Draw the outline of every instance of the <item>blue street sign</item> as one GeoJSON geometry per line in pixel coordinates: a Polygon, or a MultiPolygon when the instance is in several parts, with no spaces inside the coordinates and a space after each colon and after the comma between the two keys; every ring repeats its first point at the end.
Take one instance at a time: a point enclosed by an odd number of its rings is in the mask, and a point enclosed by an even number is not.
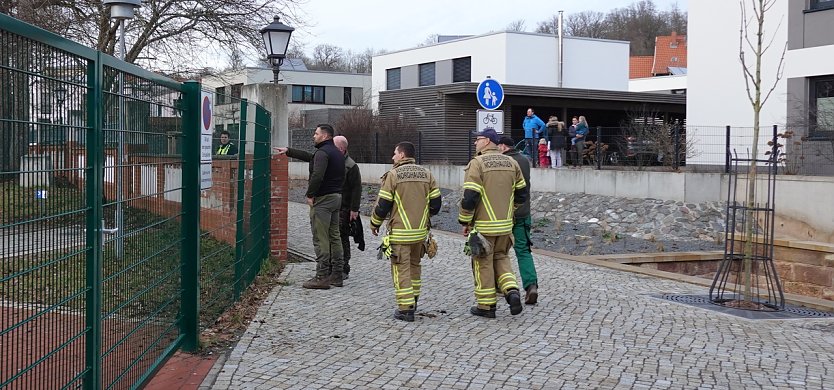
{"type": "Polygon", "coordinates": [[[499,82],[491,78],[487,78],[479,84],[476,93],[479,104],[485,109],[490,110],[495,110],[502,105],[504,98],[504,94],[503,89],[499,82]]]}

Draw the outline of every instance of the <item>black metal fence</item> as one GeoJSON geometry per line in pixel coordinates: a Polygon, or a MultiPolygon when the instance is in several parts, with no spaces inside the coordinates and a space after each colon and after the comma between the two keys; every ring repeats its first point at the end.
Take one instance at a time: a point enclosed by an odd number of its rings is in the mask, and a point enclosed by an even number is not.
{"type": "MultiPolygon", "coordinates": [[[[834,131],[810,133],[804,127],[783,128],[772,126],[761,126],[758,141],[758,156],[752,156],[753,127],[684,125],[679,123],[650,123],[615,127],[592,127],[584,142],[581,152],[568,138],[565,150],[561,153],[563,167],[583,166],[598,169],[693,171],[698,172],[729,172],[731,154],[746,158],[767,159],[774,141],[779,145],[778,173],[792,175],[814,175],[829,176],[834,175],[834,131]]],[[[354,132],[345,134],[349,139],[351,156],[359,163],[389,163],[394,145],[401,141],[411,141],[417,148],[418,162],[429,164],[445,163],[471,158],[473,151],[470,146],[468,156],[448,156],[438,161],[426,161],[422,157],[425,148],[435,147],[445,141],[425,138],[422,132],[409,129],[403,130],[354,132]]],[[[291,130],[291,147],[313,150],[312,137],[313,129],[291,130]]],[[[537,148],[530,151],[524,150],[523,140],[518,139],[517,147],[533,161],[535,166],[542,166],[537,148]]],[[[550,166],[552,161],[542,161],[550,166]]]]}

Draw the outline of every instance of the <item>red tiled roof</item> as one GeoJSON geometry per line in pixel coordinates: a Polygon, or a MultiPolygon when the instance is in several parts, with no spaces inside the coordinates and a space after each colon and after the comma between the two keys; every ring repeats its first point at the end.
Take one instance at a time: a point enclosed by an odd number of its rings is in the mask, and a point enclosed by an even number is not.
{"type": "Polygon", "coordinates": [[[656,36],[655,51],[654,56],[634,56],[630,57],[629,79],[642,78],[670,74],[669,67],[676,67],[687,68],[687,41],[685,35],[678,35],[674,32],[668,36],[656,36]]]}
{"type": "Polygon", "coordinates": [[[678,35],[674,32],[669,36],[660,36],[656,37],[655,53],[654,58],[655,58],[654,65],[651,71],[652,75],[661,75],[670,74],[668,67],[678,67],[687,68],[687,41],[685,35],[678,35]]]}
{"type": "Polygon", "coordinates": [[[652,77],[653,56],[631,56],[629,63],[629,79],[652,77]]]}

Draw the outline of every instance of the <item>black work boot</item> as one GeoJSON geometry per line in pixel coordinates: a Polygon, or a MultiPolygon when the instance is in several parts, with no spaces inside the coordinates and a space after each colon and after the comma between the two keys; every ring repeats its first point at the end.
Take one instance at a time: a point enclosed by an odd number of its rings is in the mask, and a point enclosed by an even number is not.
{"type": "Polygon", "coordinates": [[[415,296],[414,310],[416,313],[417,308],[417,304],[418,302],[419,296],[415,296]]]}
{"type": "Polygon", "coordinates": [[[470,308],[470,313],[474,315],[492,319],[496,318],[496,310],[495,306],[491,306],[491,308],[489,309],[483,309],[479,308],[477,305],[470,308]]]}
{"type": "Polygon", "coordinates": [[[329,277],[314,277],[309,280],[303,283],[302,287],[308,289],[329,289],[331,285],[329,277]]]}
{"type": "Polygon", "coordinates": [[[526,291],[525,300],[525,304],[530,305],[535,305],[537,302],[538,293],[537,292],[537,286],[536,284],[532,284],[525,289],[526,291]]]}
{"type": "Polygon", "coordinates": [[[522,312],[522,307],[520,295],[518,289],[512,289],[507,292],[505,297],[507,302],[510,306],[510,310],[512,315],[516,315],[522,312]]]}
{"type": "Polygon", "coordinates": [[[395,309],[394,314],[394,318],[398,320],[409,322],[414,322],[415,320],[415,311],[413,310],[407,310],[403,311],[398,309],[395,309]]]}

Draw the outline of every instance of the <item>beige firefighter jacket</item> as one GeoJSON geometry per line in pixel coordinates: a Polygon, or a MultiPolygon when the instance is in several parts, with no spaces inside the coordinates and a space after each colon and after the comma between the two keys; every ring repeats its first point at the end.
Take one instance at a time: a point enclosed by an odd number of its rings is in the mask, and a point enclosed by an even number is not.
{"type": "Polygon", "coordinates": [[[428,232],[429,217],[439,212],[441,201],[441,193],[433,176],[429,170],[415,163],[414,158],[405,158],[394,165],[392,169],[382,176],[382,183],[371,219],[372,226],[380,227],[384,219],[390,215],[388,224],[389,234],[388,238],[389,242],[402,244],[419,242],[426,239],[428,232]]]}
{"type": "Polygon", "coordinates": [[[494,144],[490,144],[475,157],[470,162],[465,169],[465,175],[463,187],[464,192],[458,217],[459,223],[472,226],[485,236],[498,236],[512,233],[514,209],[520,204],[524,203],[526,196],[523,190],[526,186],[521,170],[517,163],[512,157],[502,154],[494,144]]]}

